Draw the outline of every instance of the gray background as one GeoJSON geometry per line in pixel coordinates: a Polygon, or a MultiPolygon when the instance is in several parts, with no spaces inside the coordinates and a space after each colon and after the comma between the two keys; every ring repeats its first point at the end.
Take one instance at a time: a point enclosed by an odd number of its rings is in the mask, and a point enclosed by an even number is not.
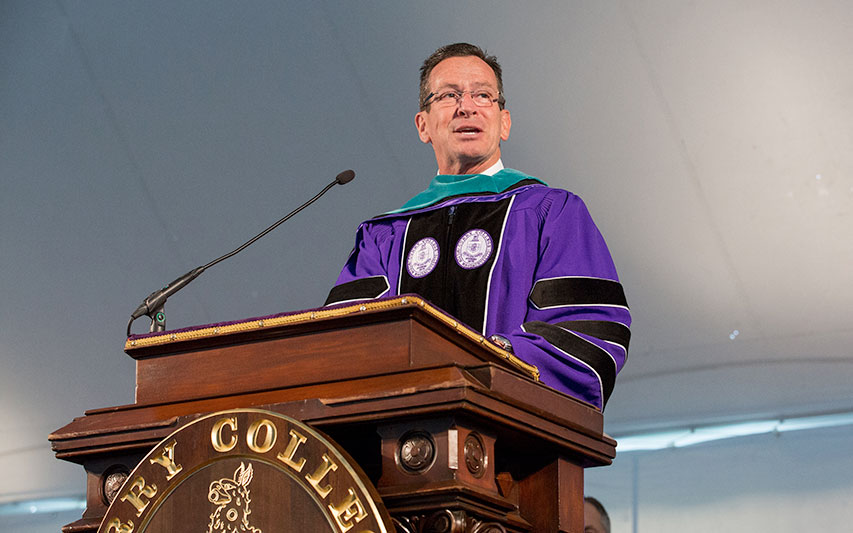
{"type": "MultiPolygon", "coordinates": [[[[514,128],[503,148],[503,162],[583,197],[611,248],[635,318],[629,359],[606,412],[607,431],[615,435],[711,423],[853,410],[853,328],[848,310],[852,298],[853,112],[853,9],[846,1],[699,1],[383,2],[0,1],[0,453],[0,503],[84,492],[82,468],[53,459],[46,436],[89,408],[132,403],[134,364],[122,351],[128,315],[150,291],[236,247],[320,190],[342,169],[353,168],[358,177],[243,253],[207,272],[167,304],[168,327],[173,328],[320,306],[350,250],[358,221],[398,206],[426,186],[436,167],[431,148],[419,142],[414,127],[418,64],[439,45],[470,41],[499,56],[514,128]]],[[[833,516],[849,516],[851,461],[844,452],[819,454],[820,446],[850,450],[853,436],[843,430],[711,445],[693,451],[619,456],[613,468],[589,472],[588,481],[626,530],[683,530],[682,515],[732,518],[727,530],[781,516],[780,523],[801,529],[797,506],[765,503],[803,500],[806,491],[833,516]],[[789,486],[779,477],[815,453],[825,462],[803,469],[817,478],[780,496],[764,489],[789,486]],[[749,482],[715,481],[715,472],[750,473],[749,482]]],[[[75,517],[15,518],[15,532],[40,520],[52,531],[75,517]]]]}

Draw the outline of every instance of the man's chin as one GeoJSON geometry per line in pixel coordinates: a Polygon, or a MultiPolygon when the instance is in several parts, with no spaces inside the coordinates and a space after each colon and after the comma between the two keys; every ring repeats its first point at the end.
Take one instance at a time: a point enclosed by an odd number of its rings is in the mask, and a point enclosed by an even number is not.
{"type": "Polygon", "coordinates": [[[482,143],[475,143],[462,143],[456,153],[456,158],[457,160],[467,164],[481,162],[489,159],[497,152],[490,147],[482,146],[482,143]]]}

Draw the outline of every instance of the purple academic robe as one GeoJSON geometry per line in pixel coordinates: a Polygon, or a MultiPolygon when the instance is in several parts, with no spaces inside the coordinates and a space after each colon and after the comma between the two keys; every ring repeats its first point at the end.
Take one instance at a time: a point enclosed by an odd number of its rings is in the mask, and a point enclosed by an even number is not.
{"type": "Polygon", "coordinates": [[[330,305],[415,292],[486,336],[497,334],[510,340],[516,356],[539,368],[541,382],[602,409],[614,388],[615,377],[626,361],[631,319],[626,300],[607,246],[580,198],[564,190],[550,188],[518,171],[504,169],[493,178],[480,175],[454,177],[467,182],[467,187],[450,187],[430,197],[431,188],[412,200],[425,199],[429,205],[416,205],[362,222],[357,231],[355,246],[325,304],[330,305]]]}

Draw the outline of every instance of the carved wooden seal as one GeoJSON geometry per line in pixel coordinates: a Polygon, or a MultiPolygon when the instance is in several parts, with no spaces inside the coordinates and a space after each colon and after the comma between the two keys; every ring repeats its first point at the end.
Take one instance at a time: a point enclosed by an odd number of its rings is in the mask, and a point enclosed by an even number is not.
{"type": "Polygon", "coordinates": [[[194,530],[215,533],[271,533],[277,531],[298,531],[302,533],[393,533],[391,521],[372,484],[354,462],[328,438],[299,421],[273,412],[253,409],[241,409],[210,414],[189,423],[159,443],[132,471],[112,502],[99,529],[99,533],[162,533],[194,530]]]}

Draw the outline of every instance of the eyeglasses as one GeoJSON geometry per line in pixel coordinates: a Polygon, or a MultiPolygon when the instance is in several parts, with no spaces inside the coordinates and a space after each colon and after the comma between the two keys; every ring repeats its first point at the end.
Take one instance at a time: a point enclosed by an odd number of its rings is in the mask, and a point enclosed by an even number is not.
{"type": "Polygon", "coordinates": [[[479,107],[489,107],[496,102],[502,107],[505,103],[503,96],[496,97],[488,91],[482,90],[466,91],[448,90],[438,93],[430,93],[425,100],[422,106],[424,109],[431,104],[441,107],[451,107],[456,106],[463,100],[465,93],[470,94],[475,105],[479,107]]]}

